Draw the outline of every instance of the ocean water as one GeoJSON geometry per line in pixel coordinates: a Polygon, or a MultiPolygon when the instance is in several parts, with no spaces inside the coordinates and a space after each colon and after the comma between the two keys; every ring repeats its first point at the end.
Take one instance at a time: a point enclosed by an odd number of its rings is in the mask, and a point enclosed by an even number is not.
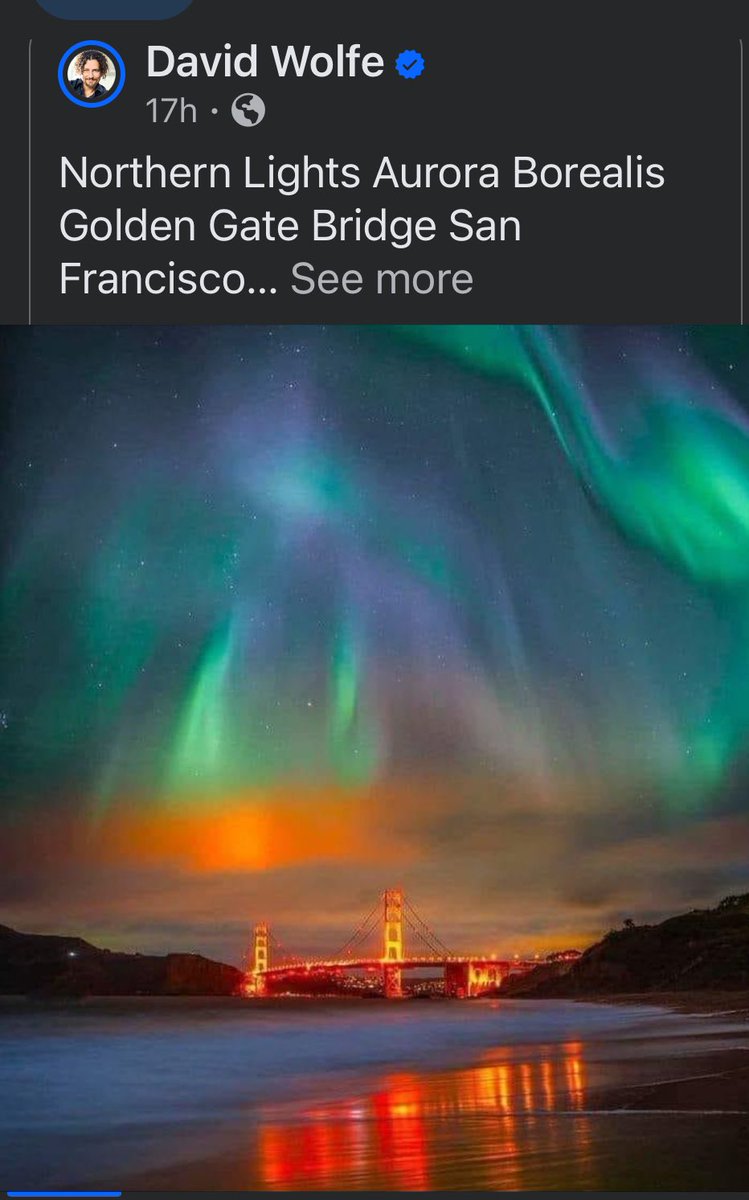
{"type": "MultiPolygon", "coordinates": [[[[0,1002],[0,1185],[7,1188],[121,1186],[290,1188],[585,1187],[626,1187],[628,1142],[653,1138],[670,1146],[680,1122],[670,1113],[610,1111],[599,1100],[613,1087],[631,1088],[653,1079],[690,1078],[690,1058],[710,1052],[744,1054],[746,1027],[727,1016],[688,1017],[649,1006],[619,1006],[552,1001],[398,1002],[134,998],[47,1004],[0,1002]]],[[[687,1143],[690,1121],[699,1126],[704,1153],[724,1163],[725,1186],[737,1186],[749,1127],[741,1113],[679,1114],[687,1143]]]]}

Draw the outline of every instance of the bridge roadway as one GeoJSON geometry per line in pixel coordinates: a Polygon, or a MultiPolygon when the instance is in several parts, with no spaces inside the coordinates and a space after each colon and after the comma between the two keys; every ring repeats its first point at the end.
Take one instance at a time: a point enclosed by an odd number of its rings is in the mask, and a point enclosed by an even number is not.
{"type": "Polygon", "coordinates": [[[476,996],[485,991],[496,988],[509,974],[522,974],[539,965],[539,960],[500,959],[481,954],[477,955],[461,955],[427,956],[407,955],[400,959],[366,957],[346,959],[312,960],[267,967],[262,973],[262,982],[256,978],[256,993],[263,994],[267,984],[293,976],[320,974],[326,972],[337,973],[356,970],[378,971],[383,974],[386,995],[395,997],[401,994],[400,975],[403,970],[435,967],[443,969],[446,994],[462,998],[476,996]]]}
{"type": "Polygon", "coordinates": [[[374,969],[381,970],[384,966],[398,967],[402,969],[415,969],[427,966],[438,966],[444,968],[449,964],[461,964],[491,967],[501,970],[506,973],[512,970],[529,970],[538,965],[540,960],[502,960],[493,956],[481,955],[430,956],[417,956],[409,955],[401,959],[393,960],[372,957],[331,960],[308,960],[268,967],[264,973],[268,976],[304,970],[374,969]]]}

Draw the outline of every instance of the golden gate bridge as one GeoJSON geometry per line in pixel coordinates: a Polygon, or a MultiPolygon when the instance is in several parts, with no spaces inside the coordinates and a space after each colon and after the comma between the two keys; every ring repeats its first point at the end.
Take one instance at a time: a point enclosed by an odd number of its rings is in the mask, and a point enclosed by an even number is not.
{"type": "Polygon", "coordinates": [[[336,953],[329,958],[305,959],[286,953],[265,923],[255,924],[249,966],[245,982],[245,995],[262,996],[283,991],[292,983],[296,994],[304,994],[306,981],[312,993],[323,978],[358,970],[380,972],[384,994],[387,999],[398,999],[404,995],[402,972],[414,969],[437,967],[443,970],[445,995],[460,998],[474,997],[497,988],[508,975],[525,973],[539,965],[539,958],[527,959],[498,960],[495,954],[453,954],[420,916],[399,888],[384,890],[372,909],[336,953]],[[406,929],[426,953],[413,953],[406,945],[406,929]],[[373,935],[378,938],[380,954],[367,951],[373,935]]]}

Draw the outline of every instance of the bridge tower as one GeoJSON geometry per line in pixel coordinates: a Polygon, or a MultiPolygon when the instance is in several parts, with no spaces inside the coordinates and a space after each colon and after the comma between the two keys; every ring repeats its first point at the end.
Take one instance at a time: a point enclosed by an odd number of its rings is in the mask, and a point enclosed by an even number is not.
{"type": "Polygon", "coordinates": [[[269,965],[269,930],[266,923],[256,924],[253,933],[253,949],[248,983],[251,994],[258,996],[266,993],[267,981],[265,975],[269,965]]]}
{"type": "Polygon", "coordinates": [[[384,894],[384,942],[383,973],[384,991],[387,999],[402,997],[401,963],[404,956],[403,915],[403,894],[401,889],[387,889],[384,894]]]}

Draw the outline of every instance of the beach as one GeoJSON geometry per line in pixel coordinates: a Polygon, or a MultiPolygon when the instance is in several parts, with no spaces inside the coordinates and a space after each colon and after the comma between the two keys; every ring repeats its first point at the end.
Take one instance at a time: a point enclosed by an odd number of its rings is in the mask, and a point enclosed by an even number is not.
{"type": "Polygon", "coordinates": [[[749,1034],[746,997],[628,998],[628,1002],[510,1001],[369,1003],[358,1001],[207,1001],[139,998],[67,1004],[0,1006],[0,1055],[3,1095],[17,1098],[0,1123],[0,1151],[9,1163],[9,1186],[121,1187],[129,1189],[324,1190],[536,1190],[743,1190],[749,1183],[745,1149],[749,1135],[749,1034]]]}

